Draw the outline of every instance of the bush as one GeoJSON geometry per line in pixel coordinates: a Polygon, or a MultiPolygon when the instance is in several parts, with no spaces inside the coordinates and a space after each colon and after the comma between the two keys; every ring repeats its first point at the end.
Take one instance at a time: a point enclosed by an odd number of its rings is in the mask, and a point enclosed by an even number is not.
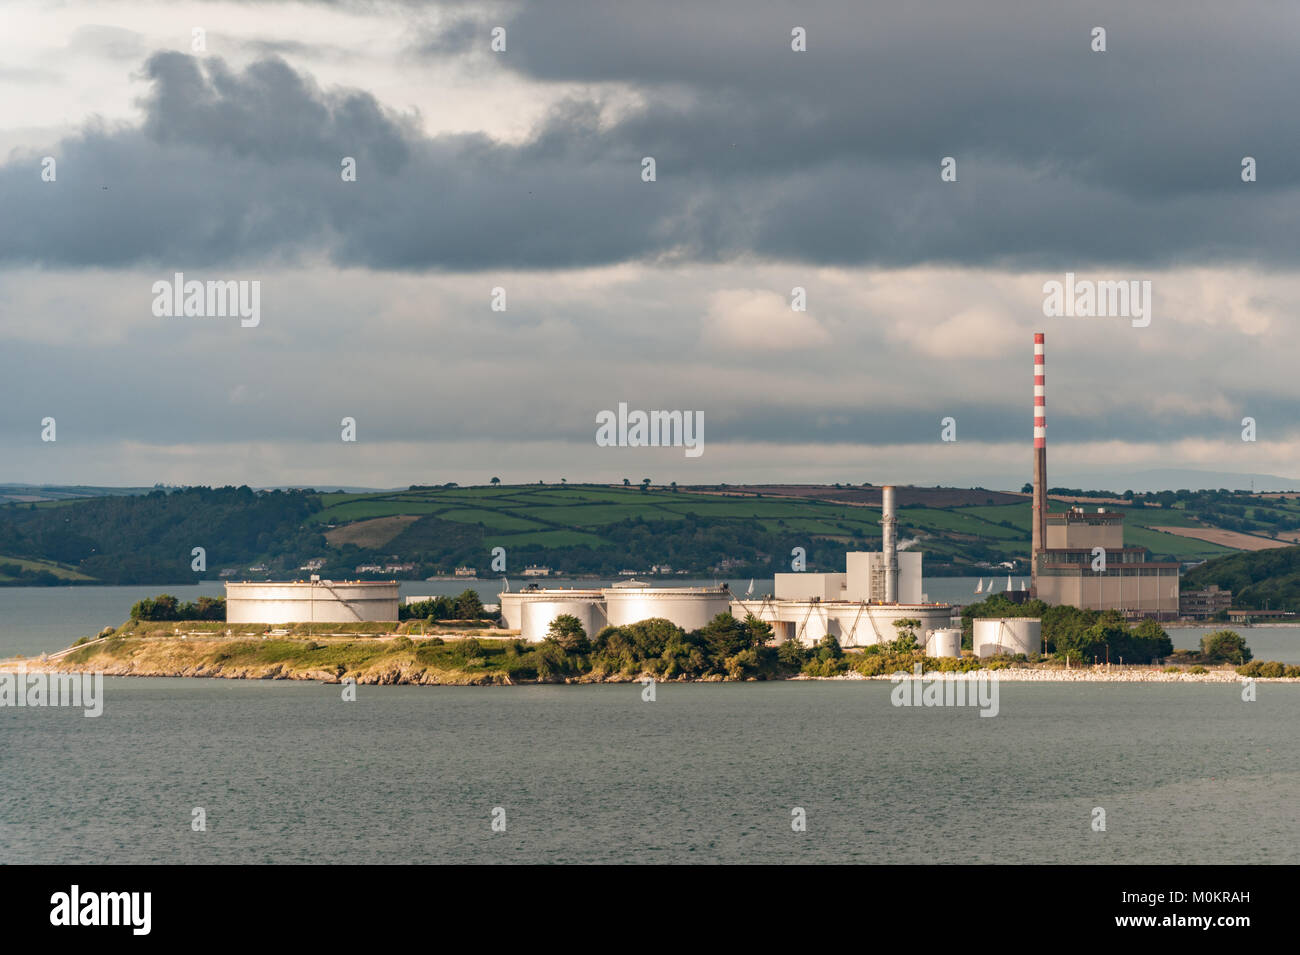
{"type": "Polygon", "coordinates": [[[1223,630],[1204,635],[1201,640],[1201,655],[1205,662],[1216,663],[1229,662],[1243,664],[1251,661],[1252,655],[1241,635],[1232,630],[1223,630]]]}
{"type": "Polygon", "coordinates": [[[1187,671],[1192,674],[1205,674],[1210,671],[1204,666],[1197,665],[1192,667],[1187,671]]]}
{"type": "Polygon", "coordinates": [[[409,637],[403,636],[399,636],[390,641],[391,648],[398,650],[410,649],[414,646],[414,642],[409,637]]]}
{"type": "Polygon", "coordinates": [[[808,657],[808,652],[798,641],[792,638],[781,644],[777,649],[777,659],[783,666],[797,671],[801,670],[808,657]]]}

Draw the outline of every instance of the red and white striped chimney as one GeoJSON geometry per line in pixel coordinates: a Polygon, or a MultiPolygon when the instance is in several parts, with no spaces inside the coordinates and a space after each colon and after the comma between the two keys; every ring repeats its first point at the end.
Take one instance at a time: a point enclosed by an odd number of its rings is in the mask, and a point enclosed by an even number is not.
{"type": "Polygon", "coordinates": [[[1037,597],[1039,555],[1046,543],[1047,486],[1046,471],[1045,371],[1045,333],[1034,333],[1034,447],[1031,564],[1031,597],[1037,597]]]}

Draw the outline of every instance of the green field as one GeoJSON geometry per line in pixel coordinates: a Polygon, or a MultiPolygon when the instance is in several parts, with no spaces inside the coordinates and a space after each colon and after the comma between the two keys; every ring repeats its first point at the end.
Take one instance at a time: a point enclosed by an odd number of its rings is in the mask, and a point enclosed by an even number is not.
{"type": "MultiPolygon", "coordinates": [[[[92,577],[52,561],[25,559],[0,555],[0,565],[7,564],[16,564],[24,570],[33,572],[46,571],[61,579],[71,582],[79,582],[92,581],[92,577]]],[[[21,578],[8,576],[0,570],[0,582],[16,581],[21,578]]]]}

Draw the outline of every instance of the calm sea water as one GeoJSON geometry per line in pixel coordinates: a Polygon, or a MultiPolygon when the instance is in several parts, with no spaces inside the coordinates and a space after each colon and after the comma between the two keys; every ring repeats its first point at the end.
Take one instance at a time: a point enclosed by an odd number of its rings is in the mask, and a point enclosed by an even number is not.
{"type": "Polygon", "coordinates": [[[226,863],[581,862],[1300,863],[1300,737],[1300,687],[1263,684],[1256,703],[1242,703],[1237,686],[1003,683],[998,717],[980,718],[976,709],[894,708],[882,682],[660,685],[656,702],[642,702],[640,685],[505,688],[359,687],[356,702],[342,702],[338,686],[286,682],[117,678],[106,681],[104,716],[90,720],[73,710],[0,708],[0,863],[205,862],[226,863]],[[793,807],[806,810],[807,832],[791,831],[793,807]],[[1090,829],[1094,806],[1106,809],[1106,832],[1090,829]],[[193,808],[206,810],[207,832],[191,831],[193,808]],[[494,806],[505,810],[506,832],[490,829],[494,806]]]}

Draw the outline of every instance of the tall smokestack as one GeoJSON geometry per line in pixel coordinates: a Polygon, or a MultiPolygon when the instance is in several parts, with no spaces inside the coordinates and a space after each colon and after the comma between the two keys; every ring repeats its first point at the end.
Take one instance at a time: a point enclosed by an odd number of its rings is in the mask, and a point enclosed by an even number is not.
{"type": "Polygon", "coordinates": [[[887,485],[882,488],[882,550],[885,569],[885,601],[889,603],[898,603],[898,569],[895,504],[895,486],[887,485]]]}
{"type": "Polygon", "coordinates": [[[1034,444],[1032,526],[1031,563],[1031,598],[1037,598],[1039,556],[1046,543],[1047,485],[1046,470],[1045,376],[1045,334],[1034,333],[1034,444]]]}

